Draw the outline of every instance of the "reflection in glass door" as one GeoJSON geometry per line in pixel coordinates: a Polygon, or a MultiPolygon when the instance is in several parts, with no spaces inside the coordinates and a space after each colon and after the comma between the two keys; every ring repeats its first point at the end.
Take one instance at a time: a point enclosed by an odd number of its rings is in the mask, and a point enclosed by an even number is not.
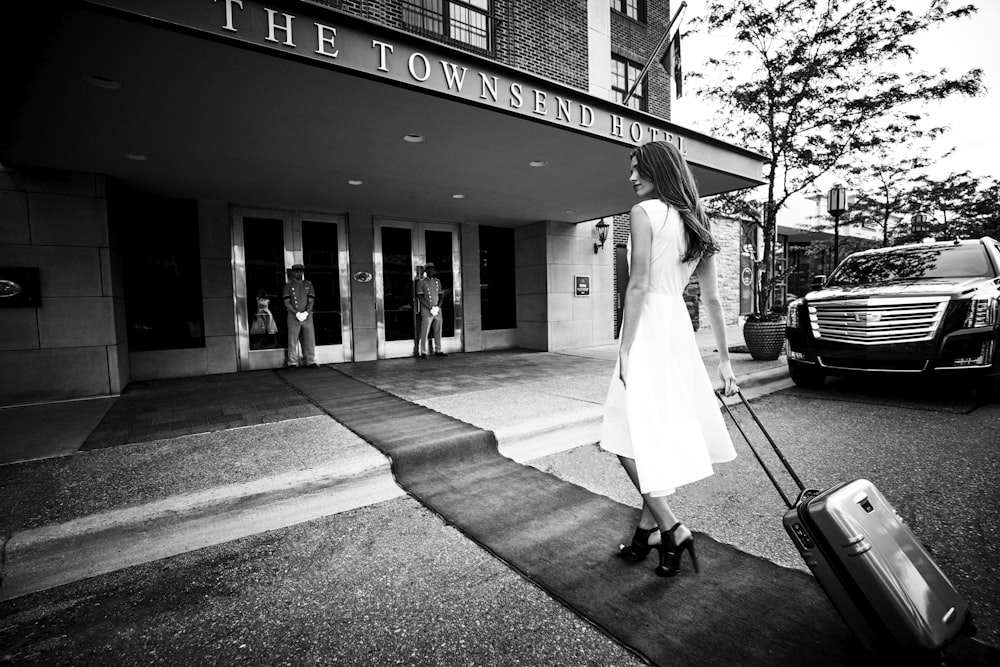
{"type": "Polygon", "coordinates": [[[349,308],[343,304],[341,285],[342,279],[346,273],[346,266],[339,263],[340,249],[339,233],[343,226],[337,223],[309,218],[301,218],[302,262],[305,267],[305,275],[313,284],[316,295],[313,312],[317,351],[324,347],[342,345],[344,338],[344,317],[349,308]]]}
{"type": "Polygon", "coordinates": [[[245,253],[246,308],[250,319],[248,329],[249,351],[266,351],[277,350],[282,355],[287,342],[287,329],[285,325],[285,311],[282,301],[282,290],[285,280],[284,262],[285,224],[281,217],[246,217],[242,219],[243,246],[245,253]]]}
{"type": "Polygon", "coordinates": [[[453,298],[455,282],[455,275],[453,268],[454,243],[456,235],[451,231],[441,231],[433,229],[424,229],[422,241],[426,260],[425,264],[433,265],[436,271],[435,275],[441,282],[443,296],[442,307],[442,340],[455,337],[455,302],[453,298]]]}
{"type": "Polygon", "coordinates": [[[442,346],[445,352],[457,352],[463,350],[462,331],[461,269],[458,230],[454,225],[381,219],[376,221],[375,247],[377,336],[378,358],[389,358],[411,356],[415,354],[420,321],[415,291],[416,282],[423,274],[423,267],[430,262],[435,266],[436,276],[441,282],[443,295],[442,314],[442,346]]]}
{"type": "MultiPolygon", "coordinates": [[[[404,345],[398,345],[400,353],[406,351],[406,343],[414,341],[414,328],[418,321],[415,311],[415,303],[413,282],[415,276],[412,252],[413,236],[410,228],[385,226],[381,230],[381,265],[376,267],[380,278],[382,313],[381,321],[382,329],[380,338],[386,343],[395,343],[402,341],[404,345]]],[[[380,358],[385,358],[385,354],[379,353],[380,358]]]]}
{"type": "Polygon", "coordinates": [[[285,363],[287,340],[287,313],[281,297],[289,267],[295,263],[304,263],[306,278],[314,284],[316,298],[313,314],[316,333],[316,356],[319,363],[334,363],[351,359],[348,260],[345,223],[337,216],[270,211],[236,210],[234,214],[234,252],[238,347],[241,370],[282,367],[285,363]]]}

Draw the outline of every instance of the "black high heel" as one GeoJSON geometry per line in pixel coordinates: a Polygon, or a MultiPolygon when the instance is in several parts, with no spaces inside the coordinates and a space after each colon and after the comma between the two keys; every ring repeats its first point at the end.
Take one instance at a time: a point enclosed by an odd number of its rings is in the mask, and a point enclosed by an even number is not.
{"type": "Polygon", "coordinates": [[[692,534],[678,544],[673,533],[683,524],[679,522],[667,531],[662,532],[662,542],[657,547],[661,561],[654,571],[657,576],[664,577],[673,577],[679,572],[681,559],[685,550],[689,551],[695,573],[699,572],[692,534]]]}
{"type": "Polygon", "coordinates": [[[619,555],[629,561],[634,562],[638,562],[644,560],[649,553],[654,547],[654,545],[650,545],[648,541],[650,536],[658,529],[655,525],[652,529],[643,529],[637,526],[631,545],[620,545],[619,555]]]}

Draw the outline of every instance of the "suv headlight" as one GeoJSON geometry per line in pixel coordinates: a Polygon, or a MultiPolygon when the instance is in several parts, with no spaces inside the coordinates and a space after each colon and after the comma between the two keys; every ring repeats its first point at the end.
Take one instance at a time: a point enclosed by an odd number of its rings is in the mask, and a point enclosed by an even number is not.
{"type": "Polygon", "coordinates": [[[994,295],[989,297],[981,298],[975,298],[970,300],[968,310],[964,324],[965,328],[987,327],[997,325],[1000,320],[1000,297],[994,295]]]}
{"type": "Polygon", "coordinates": [[[786,326],[790,328],[799,328],[799,306],[804,302],[800,299],[798,299],[788,304],[786,316],[786,326]]]}

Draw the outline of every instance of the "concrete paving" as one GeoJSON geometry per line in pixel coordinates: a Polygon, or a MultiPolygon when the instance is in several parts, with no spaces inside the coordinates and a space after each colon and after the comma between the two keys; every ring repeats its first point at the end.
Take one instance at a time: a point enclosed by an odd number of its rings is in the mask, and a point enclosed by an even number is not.
{"type": "MultiPolygon", "coordinates": [[[[117,398],[1,409],[0,481],[6,506],[0,521],[4,544],[1,599],[8,599],[100,574],[364,506],[405,494],[395,483],[386,457],[303,399],[270,372],[155,382],[154,405],[122,417],[112,410],[117,398]]],[[[602,403],[613,370],[616,345],[554,353],[514,350],[346,364],[337,368],[399,396],[494,432],[502,453],[521,463],[598,442],[602,403]]],[[[740,385],[749,398],[790,386],[784,359],[757,362],[741,351],[731,354],[740,385]]],[[[717,360],[712,332],[702,330],[696,336],[712,378],[717,360]]],[[[743,343],[739,328],[728,328],[729,347],[739,350],[743,343]]]]}

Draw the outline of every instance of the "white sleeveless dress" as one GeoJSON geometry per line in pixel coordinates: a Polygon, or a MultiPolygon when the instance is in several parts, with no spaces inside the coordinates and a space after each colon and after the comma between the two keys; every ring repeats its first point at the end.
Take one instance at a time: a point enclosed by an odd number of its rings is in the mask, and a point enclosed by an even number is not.
{"type": "MultiPolygon", "coordinates": [[[[677,488],[711,475],[714,464],[733,460],[736,454],[698,348],[683,293],[697,265],[697,261],[681,262],[687,245],[683,222],[679,212],[658,199],[639,203],[651,221],[653,235],[651,253],[650,283],[631,350],[627,389],[621,381],[616,363],[604,409],[601,447],[606,451],[635,460],[641,492],[657,496],[669,495],[677,488]]],[[[627,255],[631,267],[631,244],[629,240],[627,255]]]]}

